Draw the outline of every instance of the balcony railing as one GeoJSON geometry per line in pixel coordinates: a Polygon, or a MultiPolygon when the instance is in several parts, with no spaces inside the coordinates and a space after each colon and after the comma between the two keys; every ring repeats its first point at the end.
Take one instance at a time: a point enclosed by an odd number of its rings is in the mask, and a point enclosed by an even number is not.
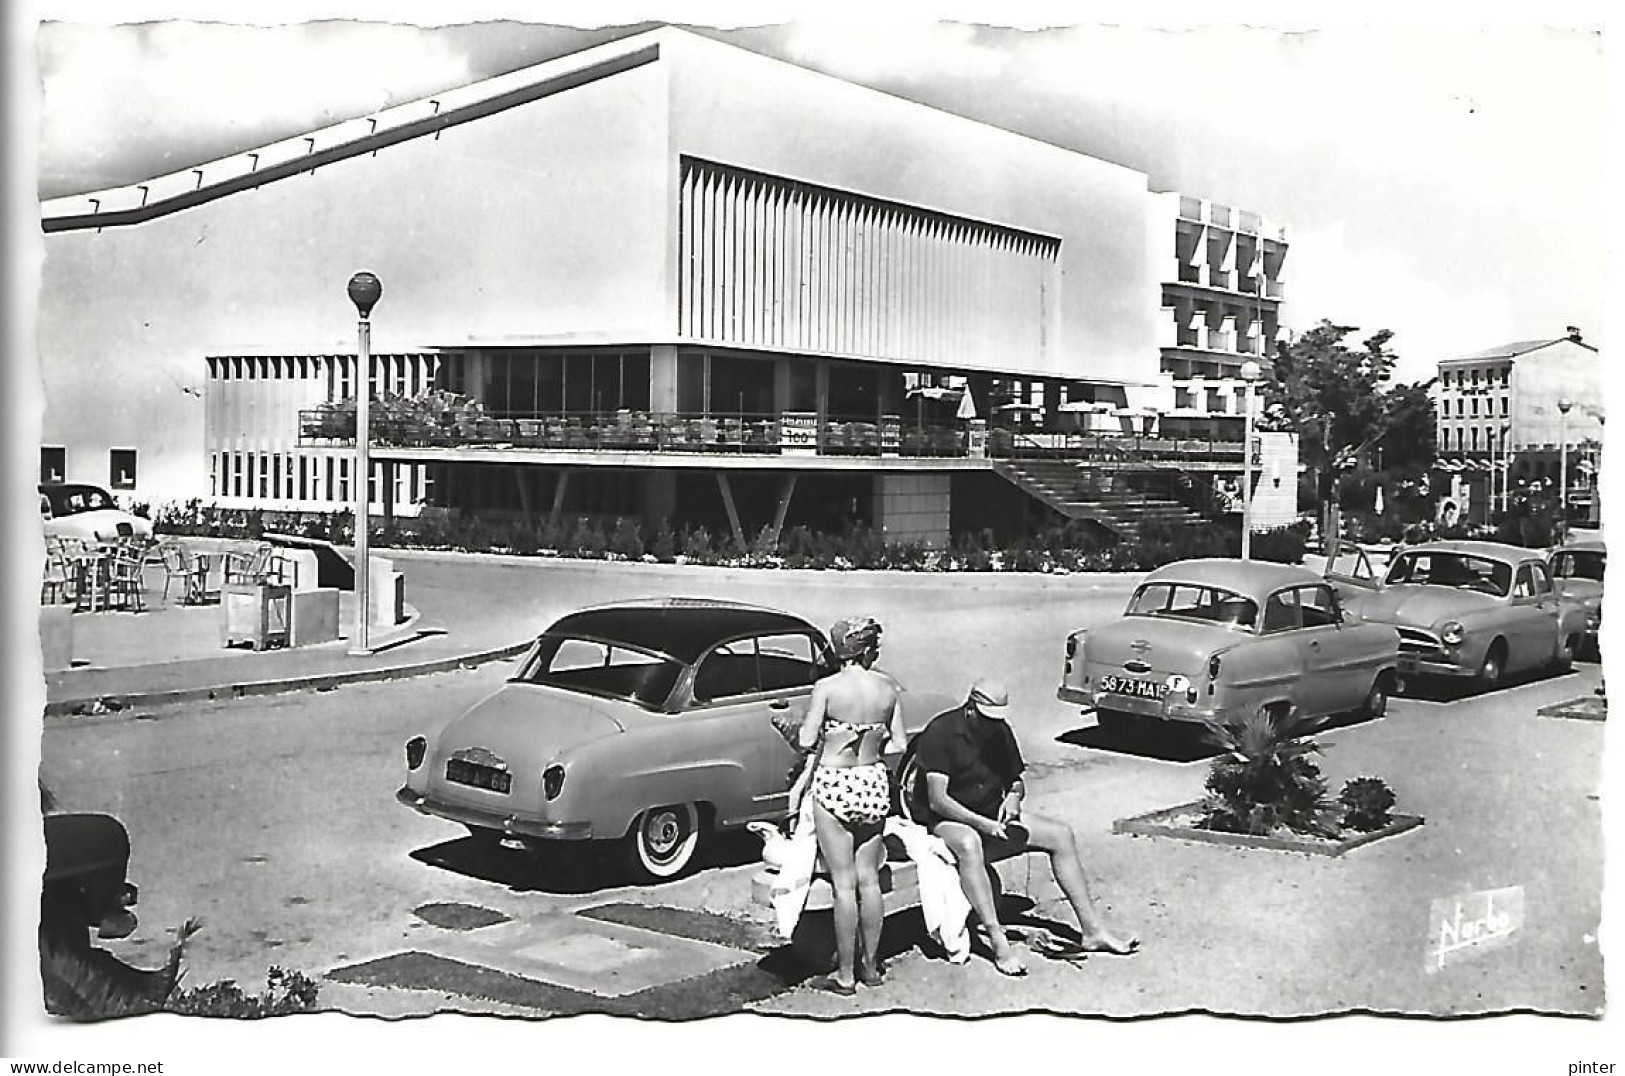
{"type": "MultiPolygon", "coordinates": [[[[627,411],[612,413],[551,414],[522,417],[456,417],[441,421],[384,415],[370,418],[371,442],[383,447],[503,447],[584,451],[740,453],[775,454],[813,451],[825,455],[866,455],[897,454],[907,445],[913,455],[965,455],[963,426],[909,426],[906,430],[901,416],[884,416],[880,421],[829,416],[820,424],[813,414],[761,415],[710,415],[627,411]]],[[[313,445],[352,444],[356,434],[354,412],[319,410],[299,411],[300,444],[313,445]]]]}
{"type": "MultiPolygon", "coordinates": [[[[622,412],[614,414],[543,415],[523,418],[463,417],[442,423],[384,415],[370,419],[372,443],[380,447],[471,448],[524,448],[584,452],[720,453],[937,458],[960,458],[968,456],[968,424],[912,423],[900,416],[884,416],[881,421],[831,416],[821,422],[809,412],[771,416],[710,416],[669,413],[622,412]]],[[[1087,461],[1133,462],[1223,460],[1241,455],[1240,441],[1165,438],[1125,434],[994,427],[986,430],[986,454],[1002,458],[1056,457],[1087,461]]],[[[337,447],[354,444],[355,422],[353,411],[300,410],[300,444],[313,447],[337,447]]]]}
{"type": "Polygon", "coordinates": [[[987,455],[998,458],[1057,458],[1087,463],[1135,466],[1205,462],[1239,462],[1243,452],[1241,439],[1169,438],[1147,435],[1094,432],[1028,432],[993,429],[988,431],[987,455]]]}

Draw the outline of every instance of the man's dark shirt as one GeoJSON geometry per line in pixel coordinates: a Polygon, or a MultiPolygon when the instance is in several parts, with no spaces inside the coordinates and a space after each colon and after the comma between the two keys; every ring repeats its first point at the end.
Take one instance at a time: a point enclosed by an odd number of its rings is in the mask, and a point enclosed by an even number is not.
{"type": "MultiPolygon", "coordinates": [[[[1010,787],[1022,774],[1024,762],[1013,734],[1005,721],[988,719],[960,707],[937,715],[917,737],[915,750],[920,773],[941,773],[949,778],[948,792],[950,797],[969,810],[985,817],[995,818],[1001,801],[1010,787]]],[[[917,804],[925,816],[935,822],[937,815],[929,810],[929,800],[923,786],[916,790],[917,804]]]]}

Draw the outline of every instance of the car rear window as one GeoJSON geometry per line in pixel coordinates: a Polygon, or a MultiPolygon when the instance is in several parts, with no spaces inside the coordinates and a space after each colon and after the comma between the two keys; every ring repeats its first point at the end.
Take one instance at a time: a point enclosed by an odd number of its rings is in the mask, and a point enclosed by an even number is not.
{"type": "Polygon", "coordinates": [[[1160,582],[1143,585],[1136,591],[1129,604],[1126,615],[1193,620],[1251,629],[1257,621],[1257,605],[1253,600],[1223,588],[1184,583],[1160,582]]]}
{"type": "Polygon", "coordinates": [[[1480,592],[1496,596],[1505,596],[1511,587],[1513,572],[1509,564],[1470,554],[1434,550],[1405,553],[1398,557],[1389,570],[1386,579],[1387,585],[1414,584],[1449,587],[1480,592]]]}
{"type": "Polygon", "coordinates": [[[1560,578],[1576,578],[1592,580],[1601,582],[1604,578],[1606,562],[1606,555],[1600,552],[1584,551],[1565,551],[1558,554],[1553,561],[1553,574],[1560,578]]]}
{"type": "Polygon", "coordinates": [[[590,638],[547,634],[541,637],[511,681],[549,686],[579,693],[628,701],[647,709],[658,710],[666,703],[683,668],[681,664],[669,658],[622,644],[590,638]]]}
{"type": "Polygon", "coordinates": [[[112,509],[116,507],[110,495],[101,489],[91,486],[63,486],[43,489],[41,493],[42,500],[48,502],[53,516],[66,516],[86,512],[112,509]]]}

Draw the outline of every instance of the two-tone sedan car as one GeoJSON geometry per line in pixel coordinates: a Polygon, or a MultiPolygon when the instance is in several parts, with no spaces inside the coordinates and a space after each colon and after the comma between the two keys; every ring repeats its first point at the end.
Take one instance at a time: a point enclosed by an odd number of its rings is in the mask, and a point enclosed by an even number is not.
{"type": "MultiPolygon", "coordinates": [[[[416,811],[462,823],[478,838],[535,848],[552,841],[621,840],[631,869],[645,879],[673,878],[689,868],[706,834],[759,820],[777,822],[786,817],[792,770],[799,757],[778,727],[795,728],[805,714],[813,684],[837,668],[824,634],[789,612],[706,599],[660,598],[598,606],[565,616],[542,633],[506,684],[431,737],[415,736],[406,745],[407,779],[396,798],[416,811]]],[[[952,701],[904,698],[905,721],[921,722],[952,701]]]]}
{"type": "Polygon", "coordinates": [[[1559,595],[1580,606],[1585,611],[1586,621],[1581,654],[1600,656],[1598,642],[1603,606],[1603,585],[1607,557],[1605,543],[1599,539],[1584,539],[1567,543],[1549,552],[1548,564],[1559,595]]]}
{"type": "Polygon", "coordinates": [[[1496,688],[1511,674],[1543,669],[1568,670],[1587,627],[1584,608],[1560,595],[1542,552],[1500,543],[1473,541],[1436,541],[1397,551],[1379,585],[1372,589],[1368,580],[1344,580],[1349,606],[1365,621],[1395,626],[1401,636],[1400,677],[1427,676],[1472,680],[1484,688],[1496,688]]]}
{"type": "Polygon", "coordinates": [[[93,542],[102,541],[111,542],[119,538],[134,537],[149,538],[153,534],[151,521],[122,510],[106,490],[93,485],[74,483],[43,483],[38,486],[39,508],[45,535],[80,539],[93,542]]]}
{"type": "Polygon", "coordinates": [[[1398,661],[1398,634],[1390,627],[1363,623],[1345,614],[1337,590],[1317,573],[1299,566],[1229,559],[1200,559],[1171,563],[1148,574],[1134,592],[1122,617],[1102,626],[1073,632],[1067,639],[1064,671],[1058,698],[1094,709],[1101,728],[1128,730],[1155,722],[1229,724],[1257,711],[1315,717],[1357,710],[1376,717],[1385,712],[1398,661]]]}

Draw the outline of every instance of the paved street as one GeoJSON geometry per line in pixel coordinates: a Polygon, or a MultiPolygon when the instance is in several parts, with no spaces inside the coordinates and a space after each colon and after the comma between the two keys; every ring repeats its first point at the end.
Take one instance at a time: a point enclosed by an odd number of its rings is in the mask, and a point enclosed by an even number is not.
{"type": "MultiPolygon", "coordinates": [[[[898,953],[885,986],[844,1000],[805,989],[749,897],[756,850],[750,837],[722,842],[703,871],[679,882],[641,888],[610,882],[589,856],[530,858],[476,849],[459,828],[397,806],[403,740],[458,712],[502,681],[506,664],[385,683],[100,718],[52,718],[44,735],[45,772],[67,810],[111,810],[130,826],[133,878],[141,887],[141,930],[113,949],[133,962],[157,963],[175,926],[194,915],[206,924],[192,946],[191,982],[229,977],[256,984],[272,964],[328,975],[322,1003],[354,1012],[423,1013],[445,1008],[529,1014],[599,1009],[677,1016],[750,1008],[770,1013],[1067,1011],[1127,1015],[1192,1009],[1285,1015],[1344,1009],[1455,1014],[1517,1007],[1590,1014],[1601,1007],[1603,976],[1596,941],[1602,879],[1598,785],[1603,723],[1537,715],[1537,708],[1591,695],[1596,667],[1470,700],[1400,699],[1385,719],[1323,733],[1323,765],[1334,789],[1350,776],[1380,775],[1397,790],[1400,810],[1425,816],[1424,827],[1334,859],[1111,834],[1112,821],[1199,797],[1205,766],[1125,752],[1054,695],[1065,631],[1116,614],[1133,581],[1125,577],[964,577],[754,572],[423,556],[403,558],[409,589],[427,608],[534,609],[534,626],[585,602],[658,593],[710,594],[785,606],[824,625],[841,613],[872,612],[886,624],[882,663],[908,684],[957,694],[976,673],[994,670],[1011,682],[1018,734],[1032,766],[1029,806],[1077,826],[1092,879],[1113,918],[1145,939],[1142,955],[1067,965],[1032,956],[1026,980],[1004,980],[982,959],[959,969],[927,955],[901,919],[888,934],[898,953]],[[1509,886],[1522,888],[1526,921],[1507,946],[1428,971],[1431,902],[1509,886]]],[[[1029,936],[1064,913],[1045,867],[1013,861],[1004,879],[1029,936]]]]}

